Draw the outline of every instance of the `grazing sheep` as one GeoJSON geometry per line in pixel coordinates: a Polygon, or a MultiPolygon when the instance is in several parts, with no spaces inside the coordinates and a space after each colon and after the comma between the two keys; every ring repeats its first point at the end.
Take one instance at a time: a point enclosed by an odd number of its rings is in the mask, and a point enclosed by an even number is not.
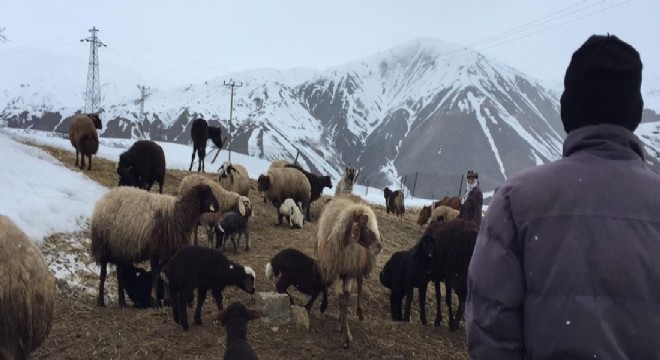
{"type": "Polygon", "coordinates": [[[303,230],[303,226],[304,218],[302,212],[302,203],[296,204],[293,199],[287,198],[282,204],[279,209],[279,214],[285,218],[287,222],[289,222],[291,228],[297,227],[303,230]]]}
{"type": "Polygon", "coordinates": [[[327,309],[327,291],[328,283],[323,282],[317,263],[312,258],[301,252],[292,248],[288,248],[281,251],[273,257],[267,265],[265,270],[267,278],[273,280],[278,277],[276,288],[278,293],[289,295],[290,304],[294,305],[293,299],[287,290],[289,286],[293,285],[299,291],[311,297],[305,306],[308,312],[310,311],[319,294],[323,294],[322,302],[320,308],[321,314],[327,309]]]}
{"type": "Polygon", "coordinates": [[[241,235],[244,235],[246,244],[245,249],[246,251],[250,251],[250,237],[248,229],[248,221],[249,215],[245,216],[242,215],[236,211],[233,210],[226,213],[222,219],[215,232],[216,236],[216,249],[221,245],[226,248],[227,239],[230,239],[234,245],[234,251],[237,252],[237,244],[240,244],[241,235]],[[238,239],[234,240],[236,235],[238,235],[238,239]]]}
{"type": "Polygon", "coordinates": [[[205,300],[207,292],[210,288],[219,310],[223,309],[223,298],[222,291],[229,285],[237,287],[253,295],[255,291],[254,286],[256,274],[250,267],[245,267],[230,261],[221,253],[215,250],[199,246],[187,246],[175,254],[162,271],[161,277],[169,289],[174,322],[181,325],[184,330],[188,330],[188,325],[186,305],[193,300],[193,291],[197,288],[197,305],[194,315],[194,324],[201,325],[201,308],[205,300]]]}
{"type": "MultiPolygon", "coordinates": [[[[135,267],[131,262],[123,262],[116,264],[116,270],[118,282],[122,282],[126,292],[136,308],[146,308],[151,306],[151,285],[153,276],[151,271],[147,271],[139,267],[135,267]]],[[[162,280],[158,278],[157,291],[157,300],[164,300],[164,288],[162,280]]]]}
{"type": "MultiPolygon", "coordinates": [[[[311,187],[311,192],[310,203],[315,201],[320,198],[324,188],[326,187],[332,189],[332,182],[330,176],[322,176],[311,173],[305,170],[297,164],[289,164],[284,167],[297,169],[305,175],[310,183],[311,187]]],[[[311,220],[309,210],[306,214],[306,218],[309,222],[311,220]]]]}
{"type": "Polygon", "coordinates": [[[385,265],[380,274],[380,283],[391,290],[390,299],[390,310],[393,321],[410,321],[410,312],[414,288],[418,289],[420,312],[420,320],[423,325],[426,325],[426,317],[425,306],[427,286],[431,278],[432,258],[435,241],[431,236],[425,234],[414,247],[407,251],[401,251],[394,253],[385,265]],[[406,297],[405,310],[402,314],[402,303],[404,295],[406,297]]]}
{"type": "Polygon", "coordinates": [[[149,140],[139,140],[132,145],[129,149],[120,155],[117,170],[119,177],[119,186],[133,186],[150,191],[154,182],[158,182],[159,186],[159,193],[162,193],[164,183],[166,167],[164,151],[159,144],[149,140]]]}
{"type": "MultiPolygon", "coordinates": [[[[160,266],[165,264],[178,250],[190,243],[190,233],[199,221],[200,215],[207,212],[216,212],[219,204],[210,187],[202,185],[197,185],[184,192],[180,192],[178,197],[151,193],[131,187],[120,187],[111,189],[96,203],[91,221],[91,254],[101,268],[99,286],[98,306],[105,306],[104,297],[104,285],[107,274],[107,263],[129,262],[134,263],[149,259],[152,272],[152,305],[159,305],[157,298],[157,282],[160,266]]],[[[119,282],[118,286],[120,306],[126,306],[123,282],[119,282]]]]}
{"type": "Polygon", "coordinates": [[[224,360],[257,360],[258,358],[255,352],[247,341],[247,325],[248,321],[260,318],[262,314],[258,309],[249,308],[239,302],[234,302],[225,309],[219,312],[217,318],[221,323],[226,326],[226,349],[224,355],[224,360]]]}
{"type": "Polygon", "coordinates": [[[434,238],[435,242],[431,275],[435,285],[437,313],[434,325],[439,327],[442,320],[441,307],[440,280],[445,282],[446,303],[448,308],[449,318],[449,327],[452,332],[456,331],[463,316],[467,294],[467,277],[468,269],[476,241],[478,230],[473,222],[460,219],[450,221],[432,223],[424,233],[434,238]],[[455,317],[453,314],[451,293],[453,289],[459,300],[458,308],[455,317]]]}
{"type": "MultiPolygon", "coordinates": [[[[234,192],[225,190],[219,183],[200,174],[192,174],[183,178],[180,184],[178,191],[180,193],[184,192],[193,187],[202,184],[210,187],[218,200],[220,206],[217,213],[209,213],[201,215],[199,224],[205,226],[207,230],[207,236],[210,244],[212,242],[213,234],[218,224],[222,221],[223,215],[232,210],[237,211],[247,219],[252,215],[252,206],[248,197],[240,195],[234,192]]],[[[194,244],[198,243],[197,227],[195,228],[194,235],[194,244]]]]}
{"type": "Polygon", "coordinates": [[[69,138],[72,145],[76,151],[76,160],[75,165],[83,169],[85,165],[85,156],[88,156],[89,162],[87,170],[91,170],[92,163],[91,156],[97,153],[99,145],[99,138],[96,129],[102,129],[102,122],[97,114],[82,114],[74,116],[69,125],[69,138]],[[81,159],[80,165],[78,165],[78,159],[80,153],[81,159]]]}
{"type": "MultiPolygon", "coordinates": [[[[311,186],[306,176],[296,169],[291,168],[270,169],[264,174],[260,175],[258,179],[258,191],[265,194],[266,198],[271,201],[278,211],[280,206],[287,198],[293,199],[295,203],[302,202],[302,208],[309,213],[310,200],[311,194],[311,186]]],[[[281,224],[283,216],[278,212],[277,225],[281,224]]]]}
{"type": "Polygon", "coordinates": [[[206,148],[208,139],[211,139],[215,146],[220,150],[223,146],[223,141],[221,138],[221,130],[219,127],[209,126],[207,121],[203,119],[197,119],[193,121],[191,128],[191,137],[193,141],[193,150],[191,163],[188,171],[192,171],[192,167],[195,159],[195,153],[196,151],[199,159],[197,172],[204,172],[204,164],[206,152],[206,148]]]}
{"type": "Polygon", "coordinates": [[[26,234],[13,223],[8,217],[0,215],[0,359],[25,359],[44,342],[50,331],[53,317],[55,290],[55,280],[39,248],[30,242],[26,234]]]}
{"type": "Polygon", "coordinates": [[[399,216],[400,220],[402,220],[403,215],[405,212],[404,198],[402,190],[397,190],[393,191],[388,188],[390,187],[384,187],[384,195],[386,202],[386,208],[388,215],[391,211],[394,214],[399,216]]]}
{"type": "Polygon", "coordinates": [[[418,217],[417,223],[421,226],[425,225],[432,216],[433,211],[437,208],[441,206],[446,206],[450,208],[458,211],[460,210],[461,200],[459,197],[449,197],[445,196],[443,199],[433,203],[429,206],[424,206],[420,212],[419,219],[418,217]]]}
{"type": "Polygon", "coordinates": [[[349,346],[352,339],[347,320],[349,299],[353,280],[357,280],[357,312],[359,319],[363,321],[362,296],[362,286],[364,277],[369,275],[376,261],[376,256],[381,252],[383,245],[379,231],[376,217],[373,211],[359,196],[351,195],[342,195],[334,198],[326,204],[321,214],[318,225],[315,244],[318,263],[323,281],[327,283],[333,282],[338,299],[340,312],[339,325],[343,338],[345,349],[349,346]]]}
{"type": "Polygon", "coordinates": [[[244,166],[237,164],[233,164],[227,161],[223,163],[219,170],[220,171],[219,180],[220,185],[226,190],[235,192],[243,196],[248,196],[250,188],[250,180],[248,172],[244,166]]]}
{"type": "Polygon", "coordinates": [[[354,184],[355,184],[358,175],[353,167],[346,167],[345,172],[338,183],[335,193],[335,196],[343,194],[348,194],[352,193],[354,184]]]}

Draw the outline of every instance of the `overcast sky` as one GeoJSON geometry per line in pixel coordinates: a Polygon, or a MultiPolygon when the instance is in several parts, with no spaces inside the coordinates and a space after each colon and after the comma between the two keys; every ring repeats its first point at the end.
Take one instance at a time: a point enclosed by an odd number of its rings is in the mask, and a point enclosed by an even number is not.
{"type": "MultiPolygon", "coordinates": [[[[19,0],[7,1],[1,6],[0,23],[10,41],[0,45],[0,57],[8,62],[36,61],[46,53],[54,59],[39,63],[45,65],[73,56],[85,58],[89,48],[78,41],[89,35],[88,29],[94,26],[100,29],[100,37],[109,47],[101,51],[101,62],[124,57],[127,66],[138,72],[147,70],[175,83],[195,82],[231,72],[260,68],[314,67],[320,70],[374,54],[419,37],[429,37],[465,45],[475,45],[476,49],[542,80],[561,80],[572,53],[592,33],[613,33],[634,46],[641,52],[646,74],[660,75],[660,0],[654,0],[473,0],[469,1],[417,0],[274,0],[206,1],[124,0],[115,1],[19,0]]],[[[9,70],[0,63],[0,75],[9,70]]]]}

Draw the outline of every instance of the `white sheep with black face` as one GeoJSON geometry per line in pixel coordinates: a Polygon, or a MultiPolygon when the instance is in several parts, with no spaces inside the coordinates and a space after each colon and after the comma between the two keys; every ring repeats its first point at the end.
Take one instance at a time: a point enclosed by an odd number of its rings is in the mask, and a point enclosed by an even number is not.
{"type": "Polygon", "coordinates": [[[291,228],[297,227],[303,229],[304,217],[302,210],[302,202],[296,203],[292,198],[287,198],[282,204],[279,209],[279,214],[282,216],[288,221],[291,228]]]}
{"type": "Polygon", "coordinates": [[[243,166],[238,164],[234,164],[226,160],[219,169],[219,184],[226,190],[235,192],[243,196],[248,196],[250,187],[250,181],[247,169],[243,166]]]}

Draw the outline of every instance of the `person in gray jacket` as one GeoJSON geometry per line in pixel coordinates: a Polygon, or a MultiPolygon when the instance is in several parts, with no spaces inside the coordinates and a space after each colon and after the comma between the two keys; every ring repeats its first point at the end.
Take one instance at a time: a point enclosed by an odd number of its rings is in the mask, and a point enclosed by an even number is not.
{"type": "Polygon", "coordinates": [[[510,179],[500,186],[490,205],[479,234],[469,269],[466,320],[469,354],[472,359],[660,359],[660,176],[645,164],[643,145],[633,132],[641,121],[643,102],[641,94],[642,63],[639,54],[632,46],[609,34],[590,37],[573,55],[564,79],[565,90],[561,98],[561,117],[567,136],[563,145],[563,159],[534,168],[510,179]]]}

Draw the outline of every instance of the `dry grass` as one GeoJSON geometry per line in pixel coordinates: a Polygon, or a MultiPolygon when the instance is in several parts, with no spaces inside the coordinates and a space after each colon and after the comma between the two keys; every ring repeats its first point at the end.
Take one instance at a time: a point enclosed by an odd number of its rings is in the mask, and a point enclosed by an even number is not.
{"type": "MultiPolygon", "coordinates": [[[[320,299],[312,310],[309,331],[290,325],[282,326],[276,332],[260,321],[252,321],[248,328],[248,338],[261,359],[317,358],[321,359],[370,358],[393,359],[467,359],[466,342],[463,326],[457,333],[450,333],[443,321],[443,327],[423,326],[419,323],[418,302],[415,296],[411,323],[394,323],[389,320],[389,292],[378,282],[378,273],[393,252],[410,248],[421,235],[422,230],[415,222],[419,212],[407,211],[402,221],[386,214],[383,206],[374,206],[385,245],[384,251],[379,257],[377,268],[365,282],[365,322],[359,322],[355,313],[355,296],[351,299],[349,322],[354,338],[350,350],[341,350],[341,336],[336,331],[338,311],[335,297],[331,293],[328,309],[325,314],[319,314],[320,299]]],[[[107,301],[107,308],[97,308],[94,295],[60,282],[58,286],[54,324],[48,340],[34,355],[38,359],[87,359],[92,357],[106,359],[160,358],[165,359],[208,359],[221,357],[224,352],[225,330],[212,320],[216,309],[212,301],[207,298],[202,315],[203,326],[193,326],[189,332],[184,332],[171,320],[169,308],[140,310],[131,308],[120,309],[115,300],[107,301]]],[[[264,203],[255,190],[249,195],[254,204],[255,214],[250,226],[252,252],[228,250],[227,255],[233,260],[252,267],[257,271],[256,291],[274,291],[274,284],[264,278],[263,269],[271,257],[284,248],[294,247],[308,254],[313,255],[313,239],[320,210],[326,199],[322,198],[312,205],[313,221],[305,224],[304,230],[291,230],[284,226],[275,227],[276,211],[272,205],[264,203]]],[[[94,157],[92,171],[84,171],[85,175],[104,186],[112,187],[117,185],[116,163],[94,157]]],[[[42,147],[74,171],[81,171],[74,167],[75,153],[51,147],[42,147]]],[[[182,178],[190,173],[168,169],[164,192],[174,194],[182,178]]],[[[254,297],[236,289],[230,288],[225,291],[225,306],[236,299],[254,305],[254,297]]],[[[435,299],[431,296],[434,292],[430,284],[428,293],[427,310],[428,319],[432,325],[435,314],[435,299]]],[[[52,253],[54,248],[58,248],[58,235],[46,240],[44,247],[52,253]]],[[[65,234],[79,238],[85,244],[90,233],[86,230],[76,234],[65,234]]],[[[308,299],[291,289],[297,305],[308,299]]],[[[114,276],[108,276],[110,289],[105,293],[114,292],[114,276]]],[[[200,243],[205,244],[205,231],[199,231],[200,243]]],[[[95,286],[97,279],[85,279],[95,286]]]]}

